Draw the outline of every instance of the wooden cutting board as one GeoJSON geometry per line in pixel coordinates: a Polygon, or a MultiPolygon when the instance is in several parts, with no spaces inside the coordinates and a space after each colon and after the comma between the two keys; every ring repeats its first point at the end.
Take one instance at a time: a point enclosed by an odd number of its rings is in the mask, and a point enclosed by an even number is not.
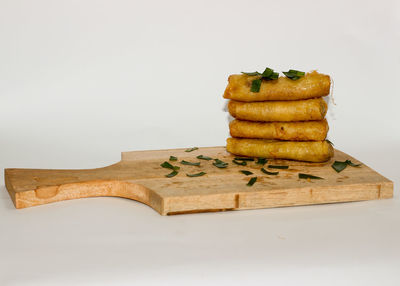
{"type": "Polygon", "coordinates": [[[278,176],[266,175],[260,171],[262,166],[250,161],[246,166],[239,166],[232,163],[233,156],[225,151],[225,147],[208,147],[189,152],[181,149],[123,152],[121,162],[104,168],[81,170],[12,169],[5,169],[5,179],[6,187],[17,209],[65,200],[90,197],[107,196],[123,197],[139,201],[153,208],[162,215],[215,211],[236,210],[343,202],[391,198],[393,194],[393,183],[365,165],[358,167],[348,167],[339,174],[330,167],[335,160],[342,161],[349,159],[356,163],[361,162],[336,149],[335,154],[331,161],[324,163],[309,163],[281,160],[269,160],[265,168],[270,164],[279,165],[289,165],[289,169],[285,170],[270,169],[270,171],[279,171],[278,176]],[[172,178],[164,177],[171,171],[160,166],[164,161],[168,161],[170,155],[178,157],[178,162],[170,162],[181,167],[178,175],[172,178]],[[224,169],[215,168],[210,161],[195,159],[199,154],[229,162],[229,166],[224,169]],[[299,173],[310,174],[324,178],[323,180],[307,180],[298,178],[299,173]],[[202,162],[200,167],[179,164],[180,159],[195,162],[202,162]],[[202,171],[207,172],[205,176],[190,178],[185,173],[193,174],[202,171]],[[252,176],[258,176],[257,182],[251,187],[246,185],[252,176]],[[247,169],[255,174],[247,176],[238,171],[247,169]]]}

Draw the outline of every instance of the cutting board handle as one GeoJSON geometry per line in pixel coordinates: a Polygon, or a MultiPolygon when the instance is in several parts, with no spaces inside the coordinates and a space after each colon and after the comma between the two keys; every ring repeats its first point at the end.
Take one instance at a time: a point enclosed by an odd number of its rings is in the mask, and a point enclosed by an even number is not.
{"type": "Polygon", "coordinates": [[[103,179],[98,175],[102,168],[98,169],[78,170],[55,170],[33,169],[5,169],[5,179],[6,187],[13,201],[16,208],[24,208],[58,201],[81,198],[105,196],[118,197],[126,198],[138,201],[157,209],[161,199],[151,190],[139,184],[112,179],[103,179]]]}

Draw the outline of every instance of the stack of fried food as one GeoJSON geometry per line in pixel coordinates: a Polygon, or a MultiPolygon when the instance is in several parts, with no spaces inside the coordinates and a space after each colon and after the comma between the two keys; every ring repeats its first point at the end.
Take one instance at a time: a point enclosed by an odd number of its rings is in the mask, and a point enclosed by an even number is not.
{"type": "Polygon", "coordinates": [[[312,162],[323,162],[329,160],[333,155],[333,149],[329,141],[325,140],[329,128],[325,117],[327,110],[327,105],[322,97],[328,95],[330,91],[330,77],[315,71],[306,74],[295,70],[286,71],[282,77],[268,68],[262,73],[246,73],[229,76],[228,85],[224,93],[224,98],[229,99],[228,110],[234,120],[230,122],[230,133],[232,137],[227,139],[227,151],[236,155],[254,157],[258,157],[278,159],[287,159],[312,162]]]}

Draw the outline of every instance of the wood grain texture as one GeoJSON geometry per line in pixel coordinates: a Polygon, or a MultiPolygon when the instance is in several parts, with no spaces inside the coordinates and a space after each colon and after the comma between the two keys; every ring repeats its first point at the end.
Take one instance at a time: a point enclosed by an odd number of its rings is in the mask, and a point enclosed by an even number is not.
{"type": "Polygon", "coordinates": [[[279,170],[279,175],[275,176],[266,175],[260,171],[261,166],[251,162],[246,166],[239,166],[232,163],[233,156],[225,151],[225,147],[206,147],[189,153],[182,149],[124,152],[120,162],[104,168],[81,170],[12,169],[5,169],[5,179],[6,187],[17,209],[65,200],[90,197],[111,196],[129,198],[143,203],[153,208],[162,215],[166,215],[199,212],[249,209],[331,203],[391,198],[393,194],[393,183],[367,166],[357,167],[348,167],[340,173],[336,173],[330,166],[334,160],[342,161],[349,159],[356,163],[361,162],[340,151],[335,150],[335,156],[327,163],[309,163],[281,160],[269,160],[268,164],[281,164],[291,166],[286,170],[279,170]],[[170,155],[177,156],[179,161],[170,163],[181,167],[179,174],[171,179],[164,176],[171,171],[160,167],[160,163],[168,160],[170,155]],[[212,161],[199,160],[195,157],[199,154],[229,162],[227,169],[219,169],[212,165],[212,161]],[[324,180],[306,180],[298,178],[298,173],[305,173],[323,177],[324,180]],[[186,160],[201,163],[201,167],[181,165],[179,160],[186,160]],[[185,173],[196,173],[202,171],[208,173],[202,177],[188,178],[185,173]],[[259,180],[251,187],[245,186],[251,176],[257,176],[259,180]],[[239,170],[251,170],[255,175],[247,176],[241,174],[239,170]]]}

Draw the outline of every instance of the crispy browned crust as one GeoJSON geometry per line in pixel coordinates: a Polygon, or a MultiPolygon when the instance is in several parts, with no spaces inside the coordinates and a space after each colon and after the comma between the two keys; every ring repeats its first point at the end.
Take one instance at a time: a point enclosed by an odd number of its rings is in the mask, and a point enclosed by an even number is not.
{"type": "Polygon", "coordinates": [[[321,98],[292,101],[275,101],[253,102],[242,102],[230,100],[228,106],[229,113],[234,117],[238,119],[252,121],[257,121],[272,122],[276,121],[280,122],[301,121],[312,121],[324,119],[327,109],[327,103],[321,98]]]}
{"type": "Polygon", "coordinates": [[[250,91],[251,84],[253,80],[258,78],[258,76],[250,76],[242,74],[231,75],[228,79],[228,84],[224,93],[223,97],[227,99],[232,99],[238,101],[248,102],[278,100],[300,100],[320,97],[328,95],[330,90],[330,77],[326,75],[314,71],[307,74],[303,77],[297,80],[292,80],[282,76],[276,80],[266,81],[262,81],[260,91],[255,93],[250,91]]]}
{"type": "Polygon", "coordinates": [[[245,121],[234,119],[229,125],[231,137],[246,138],[269,139],[281,140],[304,141],[320,141],[325,140],[329,128],[326,119],[319,121],[291,122],[257,122],[245,121]]]}
{"type": "Polygon", "coordinates": [[[333,155],[334,151],[332,146],[326,141],[306,141],[302,142],[286,141],[280,141],[260,139],[249,139],[227,138],[227,151],[236,155],[254,157],[261,157],[273,159],[287,159],[312,162],[324,162],[329,160],[333,155]]]}

